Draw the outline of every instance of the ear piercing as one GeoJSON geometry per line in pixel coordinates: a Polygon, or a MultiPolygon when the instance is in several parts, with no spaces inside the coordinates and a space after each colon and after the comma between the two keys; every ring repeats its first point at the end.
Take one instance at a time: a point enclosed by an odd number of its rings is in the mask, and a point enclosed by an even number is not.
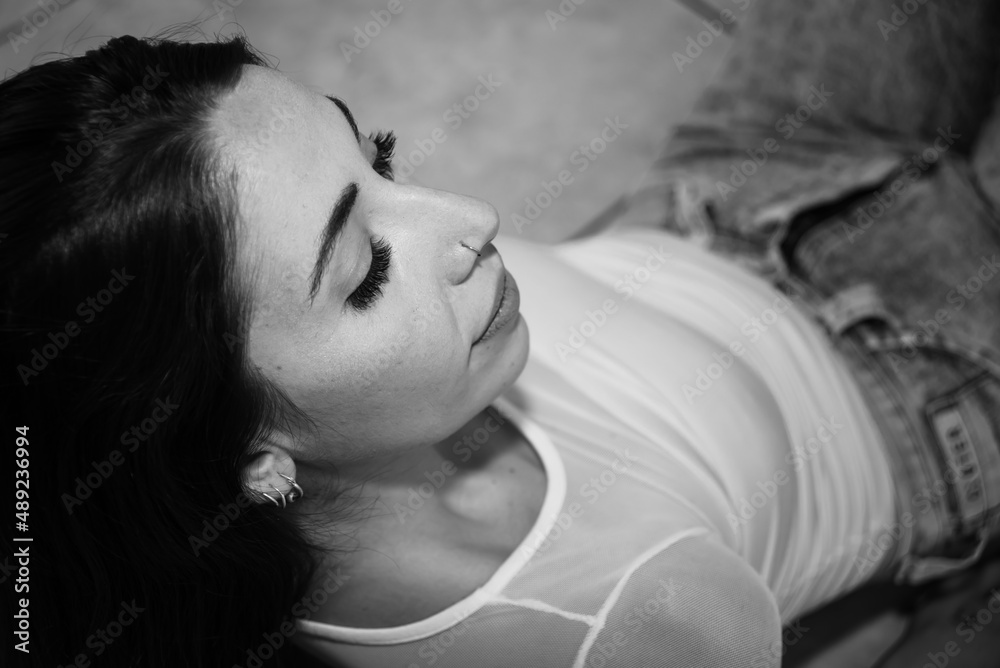
{"type": "Polygon", "coordinates": [[[283,474],[279,473],[280,476],[290,483],[292,489],[287,492],[283,492],[275,486],[271,485],[277,494],[278,498],[276,498],[269,493],[262,492],[261,495],[266,498],[275,506],[283,508],[288,504],[296,501],[304,495],[302,487],[296,483],[294,479],[283,474]]]}
{"type": "Polygon", "coordinates": [[[460,245],[474,252],[479,256],[481,257],[481,252],[463,242],[460,242],[460,245]]]}

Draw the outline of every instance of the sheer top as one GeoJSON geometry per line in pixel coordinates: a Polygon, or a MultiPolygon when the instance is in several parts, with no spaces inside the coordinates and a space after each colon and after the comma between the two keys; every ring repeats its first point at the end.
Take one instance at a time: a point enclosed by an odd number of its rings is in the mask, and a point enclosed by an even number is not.
{"type": "Polygon", "coordinates": [[[780,665],[782,624],[862,583],[874,569],[857,567],[862,546],[894,521],[893,483],[878,434],[855,383],[837,359],[823,332],[767,283],[685,241],[658,231],[631,230],[550,248],[502,238],[495,242],[522,291],[521,310],[530,330],[531,354],[519,381],[494,406],[519,429],[538,454],[546,474],[546,497],[532,530],[488,582],[466,598],[419,622],[391,628],[359,629],[300,620],[296,638],[308,650],[350,666],[538,667],[763,666],[780,665]]]}

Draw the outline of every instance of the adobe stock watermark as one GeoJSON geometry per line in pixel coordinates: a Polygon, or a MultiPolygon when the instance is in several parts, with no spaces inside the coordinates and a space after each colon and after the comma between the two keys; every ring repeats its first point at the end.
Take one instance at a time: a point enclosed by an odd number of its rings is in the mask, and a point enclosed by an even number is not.
{"type": "MultiPolygon", "coordinates": [[[[0,562],[0,584],[2,584],[18,571],[17,564],[11,561],[11,556],[17,557],[22,556],[27,556],[27,554],[20,554],[16,551],[13,555],[9,555],[4,558],[3,562],[0,562]]],[[[26,550],[28,548],[22,548],[22,550],[26,550]]]]}
{"type": "Polygon", "coordinates": [[[252,323],[248,320],[241,320],[238,324],[238,328],[235,333],[227,331],[222,334],[222,339],[226,346],[229,353],[233,353],[237,346],[244,347],[247,345],[249,335],[252,323]]]}
{"type": "Polygon", "coordinates": [[[944,498],[952,485],[959,487],[965,482],[978,476],[978,471],[967,472],[960,464],[950,463],[944,473],[944,479],[939,479],[929,486],[918,491],[910,498],[910,506],[917,510],[916,514],[906,510],[896,522],[883,526],[876,538],[869,537],[858,548],[865,547],[866,551],[863,555],[859,552],[854,561],[854,566],[862,576],[875,567],[886,554],[890,550],[902,539],[906,532],[917,524],[918,518],[935,508],[935,504],[944,498]]]}
{"type": "MultiPolygon", "coordinates": [[[[978,634],[982,633],[993,621],[995,616],[1000,616],[1000,589],[992,588],[987,603],[973,614],[966,615],[961,623],[955,627],[955,633],[964,640],[966,645],[972,643],[978,634]]],[[[929,661],[923,664],[920,668],[945,668],[950,664],[951,660],[960,654],[963,648],[955,641],[948,641],[943,648],[943,651],[926,653],[929,661]]]]}
{"type": "MultiPolygon", "coordinates": [[[[399,522],[403,524],[420,510],[430,498],[436,494],[459,469],[452,460],[446,459],[438,468],[423,474],[427,481],[409,489],[406,504],[394,503],[393,510],[399,522]]],[[[506,423],[506,419],[495,408],[491,406],[486,409],[487,416],[482,425],[452,444],[452,453],[461,462],[468,462],[476,452],[488,442],[492,435],[498,431],[506,423]]]]}
{"type": "MultiPolygon", "coordinates": [[[[556,342],[555,349],[561,361],[565,362],[570,356],[579,352],[586,344],[608,321],[610,317],[618,312],[619,304],[613,297],[605,300],[597,309],[585,311],[585,319],[568,329],[570,333],[566,342],[560,341],[556,342]]],[[[646,245],[647,254],[644,263],[625,274],[614,286],[615,293],[624,295],[624,301],[630,300],[651,279],[652,274],[663,267],[672,254],[665,251],[662,244],[657,248],[646,245]]]]}
{"type": "Polygon", "coordinates": [[[416,654],[421,659],[420,663],[414,662],[408,663],[407,668],[418,668],[435,665],[442,656],[455,644],[456,640],[467,632],[470,627],[467,619],[456,619],[454,624],[444,631],[425,640],[418,648],[416,654]]]}
{"type": "MultiPolygon", "coordinates": [[[[748,148],[745,152],[751,159],[731,164],[728,182],[716,181],[716,188],[723,201],[745,185],[749,179],[768,162],[770,155],[778,152],[781,148],[779,140],[769,136],[758,148],[748,148]]],[[[822,109],[834,93],[825,89],[825,83],[818,87],[810,85],[810,93],[803,104],[777,121],[774,127],[784,140],[789,140],[813,117],[814,113],[822,109]]]]}
{"type": "Polygon", "coordinates": [[[595,641],[585,663],[586,668],[605,668],[610,660],[616,657],[621,649],[637,636],[645,625],[651,620],[658,621],[664,610],[668,610],[676,605],[675,596],[684,589],[671,577],[665,581],[662,577],[657,579],[658,586],[646,601],[631,608],[623,617],[623,627],[628,630],[614,630],[602,635],[608,636],[603,641],[599,635],[595,641]]]}
{"type": "MultiPolygon", "coordinates": [[[[335,569],[324,571],[325,578],[321,584],[294,604],[291,609],[292,616],[298,619],[308,619],[316,612],[350,579],[350,575],[342,574],[339,566],[335,569]]],[[[263,662],[271,659],[297,630],[295,622],[286,617],[275,631],[262,633],[262,642],[254,648],[246,649],[246,661],[242,664],[234,664],[233,668],[262,668],[263,662]]]]}
{"type": "Polygon", "coordinates": [[[427,330],[433,320],[441,317],[445,312],[446,304],[452,304],[455,298],[454,292],[447,292],[444,299],[435,297],[412,312],[409,319],[409,326],[400,331],[387,346],[374,351],[365,360],[365,366],[356,373],[356,377],[366,386],[373,384],[379,379],[379,373],[389,368],[406,351],[408,346],[416,339],[415,334],[421,334],[427,330]]]}
{"type": "MultiPolygon", "coordinates": [[[[81,326],[74,320],[68,320],[62,328],[49,332],[47,336],[49,342],[31,350],[30,358],[26,363],[18,365],[16,369],[23,383],[26,387],[32,378],[36,377],[47,368],[48,364],[69,346],[71,340],[82,332],[81,326]]],[[[114,270],[106,288],[100,290],[93,296],[88,297],[78,304],[75,311],[83,320],[84,325],[92,323],[97,317],[113,300],[116,295],[121,293],[135,277],[124,267],[119,270],[114,270]]]]}
{"type": "Polygon", "coordinates": [[[864,536],[860,534],[852,534],[847,540],[838,541],[837,547],[826,551],[818,563],[811,567],[799,578],[788,581],[775,592],[775,596],[780,600],[786,596],[803,590],[812,586],[817,578],[828,577],[830,572],[830,568],[840,564],[846,555],[850,553],[852,559],[858,548],[862,543],[864,536]]]}
{"type": "Polygon", "coordinates": [[[883,38],[887,43],[891,34],[898,31],[908,22],[909,18],[913,15],[920,9],[922,5],[927,4],[928,0],[905,0],[899,5],[895,4],[891,5],[892,11],[887,22],[885,19],[878,19],[877,25],[883,38]]]}
{"type": "MultiPolygon", "coordinates": [[[[105,627],[98,629],[86,639],[85,644],[88,649],[92,651],[93,657],[100,657],[138,618],[140,614],[145,611],[146,607],[140,607],[134,598],[131,602],[122,601],[120,605],[121,609],[116,618],[110,621],[105,627]]],[[[60,665],[56,668],[88,668],[91,664],[90,652],[79,652],[71,663],[64,666],[60,665]]]]}
{"type": "MultiPolygon", "coordinates": [[[[72,514],[76,506],[82,505],[112,474],[119,467],[125,463],[124,453],[116,448],[109,453],[108,458],[99,462],[91,461],[92,470],[84,476],[75,478],[76,485],[73,494],[67,493],[62,494],[61,498],[68,514],[72,514]]],[[[167,397],[163,399],[157,399],[149,417],[145,418],[138,424],[122,432],[119,442],[129,446],[127,453],[133,453],[180,407],[167,397]]]]}
{"type": "Polygon", "coordinates": [[[565,510],[560,512],[551,528],[547,533],[534,529],[529,535],[540,541],[535,549],[524,543],[518,550],[527,560],[536,554],[544,553],[556,543],[572,528],[574,521],[586,513],[587,508],[593,506],[622,476],[627,474],[629,469],[640,459],[630,453],[629,448],[614,450],[616,458],[610,465],[581,485],[578,495],[587,501],[586,507],[578,501],[574,501],[564,506],[565,510]]]}
{"type": "MultiPolygon", "coordinates": [[[[671,55],[679,73],[683,72],[684,67],[690,65],[721,36],[727,32],[727,27],[737,23],[737,17],[732,9],[724,9],[719,12],[719,19],[703,20],[702,23],[706,28],[693,37],[688,35],[686,42],[686,46],[683,53],[676,51],[671,55]]],[[[740,11],[745,11],[753,4],[753,0],[731,0],[732,4],[736,5],[740,11]]]]}
{"type": "MultiPolygon", "coordinates": [[[[12,622],[13,634],[19,642],[14,643],[14,649],[29,655],[32,629],[30,601],[29,597],[16,598],[16,612],[12,615],[12,619],[17,621],[12,622]]],[[[10,558],[5,558],[3,582],[16,573],[17,577],[13,588],[16,593],[30,593],[30,578],[31,574],[30,565],[31,556],[30,551],[30,545],[23,545],[14,552],[12,556],[17,559],[16,569],[14,564],[10,564],[10,558]]]]}
{"type": "Polygon", "coordinates": [[[899,338],[901,345],[899,349],[886,355],[895,372],[918,354],[919,348],[928,344],[951,319],[953,314],[959,311],[976,298],[986,285],[1000,270],[1000,263],[994,253],[991,257],[982,256],[980,264],[972,276],[965,281],[954,286],[946,295],[946,300],[950,307],[936,310],[932,319],[925,320],[917,319],[919,329],[903,333],[899,338]]]}
{"type": "MultiPolygon", "coordinates": [[[[105,141],[108,134],[119,125],[107,116],[101,116],[96,129],[86,128],[82,131],[86,138],[75,145],[66,147],[66,156],[64,162],[53,161],[51,166],[56,179],[61,183],[63,178],[82,163],[83,158],[91,154],[98,145],[105,141]]],[[[130,92],[121,94],[110,106],[109,110],[116,115],[119,123],[129,117],[139,103],[144,101],[149,92],[158,86],[170,73],[160,69],[160,65],[146,66],[146,73],[140,84],[135,85],[130,92]]]]}
{"type": "Polygon", "coordinates": [[[781,295],[774,300],[771,305],[763,310],[759,317],[748,318],[740,327],[740,331],[748,340],[746,345],[741,341],[730,341],[729,352],[725,351],[714,353],[712,357],[713,361],[698,369],[693,381],[682,385],[682,391],[689,404],[693,404],[696,398],[703,396],[733,365],[736,357],[742,357],[748,350],[747,346],[758,342],[761,338],[780,318],[787,311],[792,308],[793,304],[788,295],[781,295]]]}
{"type": "Polygon", "coordinates": [[[766,648],[752,658],[750,664],[750,668],[766,668],[775,665],[776,660],[778,663],[788,647],[796,645],[810,629],[802,624],[801,620],[796,620],[790,625],[783,627],[780,640],[775,640],[766,648]]]}
{"type": "MultiPolygon", "coordinates": [[[[533,224],[546,209],[563,193],[565,188],[574,182],[574,175],[568,170],[561,170],[552,181],[541,181],[542,189],[535,197],[525,197],[526,206],[523,211],[523,215],[515,212],[511,214],[511,220],[518,233],[522,233],[523,227],[533,224]]],[[[587,144],[582,144],[569,155],[569,162],[577,168],[577,174],[585,172],[589,167],[622,133],[629,125],[620,121],[619,116],[615,116],[613,121],[609,116],[605,118],[605,124],[600,133],[587,144]]]]}
{"type": "Polygon", "coordinates": [[[577,7],[585,3],[587,0],[560,0],[556,11],[546,9],[545,18],[551,30],[555,31],[560,23],[567,21],[569,17],[576,11],[577,7]]]}
{"type": "Polygon", "coordinates": [[[242,4],[244,0],[213,0],[211,7],[216,11],[217,18],[221,21],[225,21],[227,12],[233,14],[233,18],[235,18],[235,13],[234,9],[242,4]]]}
{"type": "Polygon", "coordinates": [[[348,64],[377,38],[382,32],[386,28],[391,24],[393,17],[401,13],[405,8],[400,0],[389,0],[385,9],[371,10],[372,21],[367,22],[363,26],[355,26],[353,32],[353,42],[340,41],[339,47],[345,59],[348,64]]]}
{"type": "MultiPolygon", "coordinates": [[[[477,78],[478,83],[473,92],[460,101],[453,104],[443,113],[442,118],[451,130],[456,130],[480,108],[481,103],[489,99],[503,83],[491,73],[477,78]]],[[[415,169],[423,164],[429,156],[433,155],[439,145],[444,143],[449,137],[446,130],[437,126],[426,138],[414,140],[415,149],[406,154],[398,151],[393,161],[394,171],[398,176],[408,177],[414,173],[415,169]]]]}
{"type": "MultiPolygon", "coordinates": [[[[746,524],[777,495],[779,489],[793,479],[783,467],[775,471],[771,478],[756,483],[757,491],[752,493],[749,498],[743,498],[736,506],[737,513],[730,512],[727,516],[727,520],[733,529],[746,524]]],[[[808,438],[804,444],[798,443],[784,458],[785,463],[791,466],[795,472],[799,471],[824,448],[845,425],[838,423],[834,415],[821,420],[815,436],[808,438]]]]}
{"type": "Polygon", "coordinates": [[[919,154],[915,154],[900,166],[902,176],[896,179],[884,190],[875,192],[876,201],[857,207],[854,212],[855,226],[843,221],[841,224],[849,242],[853,244],[856,238],[862,236],[874,223],[878,219],[884,215],[908,189],[920,179],[954,143],[961,135],[953,132],[950,125],[947,129],[938,128],[938,137],[933,141],[933,146],[926,149],[919,154]]]}
{"type": "MultiPolygon", "coordinates": [[[[264,150],[274,142],[276,138],[288,131],[297,116],[288,108],[280,104],[272,104],[269,109],[269,113],[257,127],[256,131],[252,133],[248,132],[241,135],[239,148],[235,149],[239,154],[239,160],[251,171],[265,167],[263,160],[265,159],[264,150]]],[[[227,341],[231,351],[233,346],[227,341]]]]}
{"type": "Polygon", "coordinates": [[[16,32],[9,32],[7,38],[15,54],[19,53],[20,48],[28,43],[31,39],[37,35],[39,30],[48,24],[51,19],[64,7],[71,4],[76,0],[37,0],[35,4],[40,8],[28,14],[24,14],[21,18],[21,28],[16,32]]]}
{"type": "Polygon", "coordinates": [[[218,504],[219,512],[210,519],[203,519],[201,535],[188,535],[188,541],[193,553],[196,557],[200,556],[200,552],[217,540],[246,509],[255,505],[254,499],[246,493],[241,491],[236,495],[234,502],[218,504]]]}

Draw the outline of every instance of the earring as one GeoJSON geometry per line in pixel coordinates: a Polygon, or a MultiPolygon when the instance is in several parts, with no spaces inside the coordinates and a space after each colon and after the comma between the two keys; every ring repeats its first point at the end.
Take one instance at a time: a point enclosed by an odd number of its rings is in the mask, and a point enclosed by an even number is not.
{"type": "Polygon", "coordinates": [[[481,252],[468,245],[463,242],[460,242],[460,245],[474,252],[479,256],[481,257],[481,252]]]}
{"type": "MultiPolygon", "coordinates": [[[[283,504],[276,498],[270,494],[265,492],[259,492],[260,495],[270,501],[274,506],[279,507],[283,507],[283,504]]],[[[279,497],[283,499],[285,498],[280,495],[280,490],[279,492],[279,497]]]]}
{"type": "Polygon", "coordinates": [[[277,498],[270,493],[262,492],[259,493],[276,507],[285,508],[287,504],[295,502],[304,496],[304,492],[302,488],[294,479],[279,473],[279,475],[287,481],[291,485],[292,489],[287,492],[283,492],[272,484],[271,486],[277,495],[277,498]]]}
{"type": "Polygon", "coordinates": [[[292,503],[298,500],[304,496],[304,492],[301,486],[291,477],[279,473],[279,475],[287,481],[291,485],[292,489],[287,494],[282,496],[286,499],[287,503],[292,503]]]}

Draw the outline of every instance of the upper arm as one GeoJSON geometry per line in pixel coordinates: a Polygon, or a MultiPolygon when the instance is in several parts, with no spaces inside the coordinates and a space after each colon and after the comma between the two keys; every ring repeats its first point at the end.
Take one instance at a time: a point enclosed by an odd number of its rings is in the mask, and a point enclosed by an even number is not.
{"type": "Polygon", "coordinates": [[[628,668],[669,666],[679,668],[761,668],[780,665],[782,626],[774,598],[758,574],[740,557],[724,546],[709,539],[694,537],[677,542],[638,568],[625,582],[618,593],[607,605],[605,623],[592,638],[584,660],[579,656],[577,666],[589,668],[628,668]]]}

